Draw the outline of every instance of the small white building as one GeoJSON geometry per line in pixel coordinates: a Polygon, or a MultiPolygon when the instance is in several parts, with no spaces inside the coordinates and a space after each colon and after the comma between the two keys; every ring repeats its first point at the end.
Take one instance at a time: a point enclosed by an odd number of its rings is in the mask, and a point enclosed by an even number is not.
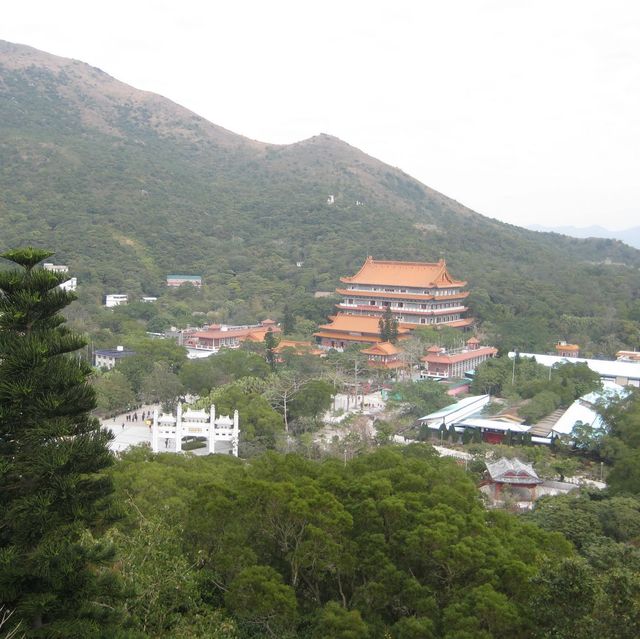
{"type": "MultiPolygon", "coordinates": [[[[70,268],[66,265],[56,265],[50,262],[46,262],[42,264],[44,269],[54,273],[68,273],[70,268]]],[[[77,277],[72,277],[64,282],[58,286],[61,290],[70,291],[75,291],[77,288],[77,277]]]]}
{"type": "Polygon", "coordinates": [[[141,299],[142,302],[147,303],[152,303],[156,302],[158,298],[154,296],[142,296],[141,299]]]}
{"type": "Polygon", "coordinates": [[[43,264],[43,268],[46,270],[57,273],[66,273],[69,271],[69,267],[66,265],[56,265],[52,263],[46,262],[43,264]]]}
{"type": "Polygon", "coordinates": [[[57,287],[61,289],[61,290],[70,291],[72,292],[77,290],[77,277],[73,277],[68,280],[62,283],[57,287]]]}
{"type": "Polygon", "coordinates": [[[211,404],[210,411],[188,409],[184,411],[180,403],[175,414],[165,414],[159,415],[157,410],[154,410],[152,428],[152,452],[161,452],[160,441],[165,439],[165,449],[168,449],[168,442],[173,441],[172,451],[182,452],[182,438],[187,437],[201,437],[206,439],[209,453],[227,453],[238,457],[238,447],[240,431],[239,426],[239,415],[236,409],[232,417],[222,415],[216,416],[215,406],[211,404]]]}
{"type": "Polygon", "coordinates": [[[126,305],[128,302],[128,294],[106,294],[105,297],[105,304],[104,302],[105,307],[110,308],[121,305],[126,305]]]}
{"type": "Polygon", "coordinates": [[[202,287],[202,277],[198,275],[171,274],[167,275],[166,282],[167,286],[172,287],[178,287],[184,284],[190,284],[198,288],[202,287]]]}
{"type": "Polygon", "coordinates": [[[123,346],[119,345],[114,349],[100,349],[94,351],[94,366],[98,368],[105,368],[109,370],[113,369],[117,363],[120,360],[130,356],[135,355],[135,351],[125,349],[123,346]]]}

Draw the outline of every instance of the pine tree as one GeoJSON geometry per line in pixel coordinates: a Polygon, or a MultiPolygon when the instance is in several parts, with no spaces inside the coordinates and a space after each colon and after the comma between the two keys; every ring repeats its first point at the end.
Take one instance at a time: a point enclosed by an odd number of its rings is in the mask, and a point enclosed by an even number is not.
{"type": "Polygon", "coordinates": [[[387,306],[382,317],[379,319],[379,333],[383,342],[388,342],[395,343],[398,338],[398,322],[393,315],[390,306],[387,306]]]}
{"type": "Polygon", "coordinates": [[[387,326],[385,322],[384,317],[380,317],[378,324],[379,328],[379,334],[382,341],[384,342],[388,341],[388,337],[387,326]]]}
{"type": "Polygon", "coordinates": [[[37,267],[38,263],[53,254],[28,247],[1,255],[21,268],[0,273],[0,495],[0,600],[22,621],[21,630],[28,637],[50,636],[88,638],[114,636],[122,614],[117,608],[120,594],[118,582],[109,567],[112,560],[111,545],[99,540],[100,531],[113,520],[112,481],[100,472],[113,462],[107,447],[110,436],[89,413],[95,406],[95,393],[89,382],[91,366],[73,355],[86,342],[64,326],[65,319],[59,312],[76,298],[75,294],[58,288],[66,276],[37,267]]]}
{"type": "Polygon", "coordinates": [[[287,303],[284,308],[283,316],[282,321],[282,328],[283,334],[288,335],[293,334],[295,327],[295,317],[287,303]]]}
{"type": "Polygon", "coordinates": [[[277,345],[279,341],[275,336],[271,328],[266,331],[264,342],[266,354],[266,358],[269,365],[272,371],[275,371],[276,365],[276,355],[274,350],[277,345]]]}
{"type": "Polygon", "coordinates": [[[395,344],[397,342],[399,325],[398,320],[392,317],[389,324],[389,339],[388,341],[395,344]]]}

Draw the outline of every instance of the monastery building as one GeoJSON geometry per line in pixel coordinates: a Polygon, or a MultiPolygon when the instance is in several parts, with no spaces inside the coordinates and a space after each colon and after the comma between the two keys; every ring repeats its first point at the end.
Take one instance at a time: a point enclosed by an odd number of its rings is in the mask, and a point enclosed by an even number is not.
{"type": "Polygon", "coordinates": [[[321,326],[315,336],[319,344],[326,348],[342,348],[350,343],[376,343],[381,341],[377,322],[389,307],[399,325],[399,340],[408,335],[405,331],[421,326],[445,325],[463,329],[473,325],[473,319],[464,316],[468,309],[464,303],[469,291],[464,291],[465,281],[456,280],[450,275],[443,259],[435,263],[375,260],[370,255],[355,276],[341,278],[342,286],[335,291],[343,298],[337,306],[339,312],[330,325],[321,326]]]}

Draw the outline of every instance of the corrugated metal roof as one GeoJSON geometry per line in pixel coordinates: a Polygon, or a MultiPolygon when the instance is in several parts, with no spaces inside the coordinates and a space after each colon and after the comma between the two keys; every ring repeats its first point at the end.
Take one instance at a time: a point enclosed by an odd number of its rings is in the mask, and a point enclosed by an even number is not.
{"type": "MultiPolygon", "coordinates": [[[[550,368],[556,364],[571,363],[586,363],[589,368],[603,377],[614,378],[621,377],[636,381],[640,381],[640,362],[628,362],[613,360],[602,360],[568,357],[530,353],[518,353],[521,358],[535,358],[537,362],[550,368]]],[[[510,352],[508,357],[512,358],[515,356],[515,352],[510,352]]]]}

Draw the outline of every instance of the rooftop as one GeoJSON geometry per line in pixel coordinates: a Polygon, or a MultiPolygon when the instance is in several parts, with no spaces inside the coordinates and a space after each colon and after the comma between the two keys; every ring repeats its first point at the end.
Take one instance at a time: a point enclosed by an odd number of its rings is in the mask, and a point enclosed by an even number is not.
{"type": "Polygon", "coordinates": [[[571,344],[564,342],[560,342],[555,345],[555,349],[559,351],[566,351],[577,352],[580,350],[580,346],[575,344],[571,344]]]}
{"type": "Polygon", "coordinates": [[[480,347],[480,348],[465,350],[453,353],[441,352],[435,352],[428,349],[429,354],[420,358],[421,360],[430,363],[440,363],[447,364],[460,362],[475,358],[482,355],[492,356],[498,353],[497,348],[491,347],[480,347]]]}
{"type": "Polygon", "coordinates": [[[280,332],[280,328],[272,325],[236,327],[222,328],[217,325],[215,325],[209,329],[194,332],[191,337],[197,338],[210,339],[231,338],[235,337],[240,338],[246,338],[253,341],[263,341],[266,334],[270,329],[275,334],[280,332]]]}
{"type": "MultiPolygon", "coordinates": [[[[420,421],[427,420],[440,420],[458,412],[466,413],[465,417],[470,415],[477,411],[479,411],[490,401],[490,396],[485,394],[486,395],[471,396],[461,400],[458,402],[447,406],[420,419],[420,421]]],[[[464,418],[461,414],[460,419],[464,418]]]]}
{"type": "Polygon", "coordinates": [[[487,469],[492,480],[497,482],[514,484],[527,483],[527,484],[534,483],[539,484],[543,483],[531,465],[522,462],[518,459],[512,459],[502,458],[493,463],[486,463],[487,469]]]}
{"type": "Polygon", "coordinates": [[[395,355],[399,354],[402,350],[393,344],[389,342],[381,342],[375,344],[369,348],[361,351],[363,354],[372,355],[380,355],[384,356],[395,355]]]}
{"type": "MultiPolygon", "coordinates": [[[[360,333],[378,336],[380,332],[379,317],[360,315],[351,315],[343,313],[339,313],[329,319],[333,321],[329,324],[319,326],[319,331],[334,331],[360,333]]],[[[409,334],[409,329],[398,328],[398,335],[400,336],[409,334]]]]}
{"type": "MultiPolygon", "coordinates": [[[[635,362],[612,360],[601,360],[540,354],[530,353],[519,353],[519,357],[535,358],[538,363],[548,367],[552,367],[556,364],[573,363],[586,363],[590,369],[597,373],[602,377],[614,378],[626,378],[630,380],[640,380],[640,362],[635,362]]],[[[509,358],[515,357],[515,352],[509,352],[509,358]]]]}
{"type": "Polygon", "coordinates": [[[117,349],[97,349],[94,351],[94,355],[99,355],[105,357],[112,357],[117,359],[137,354],[133,350],[121,349],[123,348],[117,349]]]}
{"type": "Polygon", "coordinates": [[[315,344],[307,341],[299,341],[295,340],[281,339],[277,346],[273,349],[275,353],[280,353],[286,349],[291,349],[298,354],[326,355],[325,351],[317,348],[315,344]]]}
{"type": "Polygon", "coordinates": [[[463,287],[467,282],[454,280],[448,272],[444,258],[435,263],[375,260],[370,255],[355,276],[341,278],[341,281],[347,283],[374,284],[392,286],[419,288],[434,288],[463,287]]]}

